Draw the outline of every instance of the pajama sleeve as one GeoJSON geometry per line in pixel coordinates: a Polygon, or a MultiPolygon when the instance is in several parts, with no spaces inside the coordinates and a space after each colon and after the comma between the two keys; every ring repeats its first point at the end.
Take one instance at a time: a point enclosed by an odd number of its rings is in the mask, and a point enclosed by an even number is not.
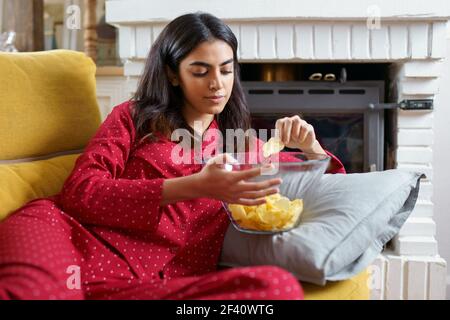
{"type": "Polygon", "coordinates": [[[331,157],[329,166],[326,172],[327,173],[334,174],[338,173],[345,174],[346,172],[344,165],[342,163],[335,155],[324,149],[325,152],[331,157]]]}
{"type": "Polygon", "coordinates": [[[125,110],[130,106],[126,103],[115,107],[105,120],[89,143],[84,152],[77,160],[73,171],[64,183],[60,196],[60,202],[63,210],[83,224],[97,225],[129,229],[154,230],[158,224],[160,216],[160,203],[162,195],[163,178],[130,180],[120,178],[125,168],[135,136],[135,130],[130,113],[125,110]]]}

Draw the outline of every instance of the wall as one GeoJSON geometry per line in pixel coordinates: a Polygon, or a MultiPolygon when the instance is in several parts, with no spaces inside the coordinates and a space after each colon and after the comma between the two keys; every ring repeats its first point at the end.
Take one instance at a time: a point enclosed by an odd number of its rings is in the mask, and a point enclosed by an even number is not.
{"type": "Polygon", "coordinates": [[[4,32],[3,31],[3,23],[2,25],[3,21],[2,23],[3,19],[3,0],[0,0],[0,33],[4,32]]]}
{"type": "MultiPolygon", "coordinates": [[[[449,168],[450,154],[450,92],[449,88],[450,80],[450,24],[447,27],[447,57],[442,67],[442,74],[440,92],[436,97],[435,102],[434,125],[435,132],[434,137],[434,156],[433,160],[434,174],[434,189],[433,200],[435,207],[435,219],[437,226],[437,237],[440,255],[448,262],[450,261],[450,172],[449,168]]],[[[450,299],[450,267],[447,270],[447,299],[450,299]]]]}

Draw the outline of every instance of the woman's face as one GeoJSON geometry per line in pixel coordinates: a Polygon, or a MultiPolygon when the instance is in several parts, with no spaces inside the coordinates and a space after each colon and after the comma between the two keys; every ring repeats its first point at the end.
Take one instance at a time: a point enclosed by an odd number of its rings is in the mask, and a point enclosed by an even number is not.
{"type": "Polygon", "coordinates": [[[221,40],[216,40],[201,43],[192,52],[181,61],[178,75],[172,77],[172,83],[180,86],[184,95],[185,105],[186,111],[200,115],[204,115],[208,114],[212,115],[221,113],[229,99],[232,91],[234,80],[234,64],[232,48],[225,42],[221,40]]]}

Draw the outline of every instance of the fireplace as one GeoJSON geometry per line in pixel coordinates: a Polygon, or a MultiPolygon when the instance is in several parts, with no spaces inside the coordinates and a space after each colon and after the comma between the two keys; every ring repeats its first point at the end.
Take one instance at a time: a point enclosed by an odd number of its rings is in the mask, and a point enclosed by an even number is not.
{"type": "Polygon", "coordinates": [[[252,129],[273,129],[277,119],[287,116],[298,115],[309,123],[313,125],[318,140],[324,148],[337,156],[343,163],[348,173],[365,172],[385,169],[384,150],[384,140],[385,111],[383,107],[384,97],[384,83],[375,81],[338,83],[296,82],[244,82],[243,85],[252,116],[252,129]]]}
{"type": "Polygon", "coordinates": [[[433,217],[432,189],[433,185],[433,116],[432,101],[438,92],[441,60],[445,58],[446,26],[449,17],[446,0],[416,1],[407,6],[394,6],[388,1],[362,1],[353,0],[344,6],[339,2],[325,1],[318,2],[281,0],[277,1],[244,2],[237,0],[229,0],[226,6],[216,1],[202,2],[201,7],[181,0],[175,0],[166,6],[157,5],[145,0],[117,0],[107,2],[106,20],[119,28],[120,57],[125,60],[125,69],[130,95],[134,92],[143,69],[148,50],[167,22],[184,13],[199,10],[209,12],[225,20],[233,31],[239,42],[239,59],[243,67],[242,77],[253,116],[259,126],[268,126],[277,114],[299,112],[312,121],[323,143],[340,137],[339,132],[352,129],[356,131],[347,135],[341,148],[353,150],[355,155],[348,159],[337,152],[344,160],[350,172],[361,172],[393,168],[425,172],[427,178],[423,180],[416,207],[398,235],[373,264],[374,276],[380,280],[372,289],[372,299],[440,299],[445,297],[446,263],[439,255],[435,237],[436,227],[433,217]],[[282,67],[278,73],[271,73],[272,67],[260,68],[264,65],[279,64],[294,65],[293,72],[288,72],[282,67]],[[334,81],[308,80],[313,73],[335,74],[334,81]],[[347,70],[347,81],[340,82],[342,66],[347,70]],[[330,117],[327,108],[337,108],[330,117]],[[319,104],[325,100],[333,104],[319,104]],[[349,105],[346,101],[359,103],[349,105]]]}

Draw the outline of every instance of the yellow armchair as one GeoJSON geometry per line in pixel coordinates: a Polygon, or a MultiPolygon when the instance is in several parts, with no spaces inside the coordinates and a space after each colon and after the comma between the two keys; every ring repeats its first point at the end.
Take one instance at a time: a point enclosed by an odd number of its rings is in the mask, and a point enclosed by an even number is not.
{"type": "MultiPolygon", "coordinates": [[[[96,98],[95,71],[95,64],[82,53],[63,50],[52,51],[31,53],[0,53],[0,221],[29,201],[59,193],[65,180],[73,168],[76,159],[102,122],[96,98]]],[[[323,287],[303,283],[306,299],[369,299],[369,291],[367,284],[368,274],[364,272],[350,280],[331,283],[323,287]]]]}

